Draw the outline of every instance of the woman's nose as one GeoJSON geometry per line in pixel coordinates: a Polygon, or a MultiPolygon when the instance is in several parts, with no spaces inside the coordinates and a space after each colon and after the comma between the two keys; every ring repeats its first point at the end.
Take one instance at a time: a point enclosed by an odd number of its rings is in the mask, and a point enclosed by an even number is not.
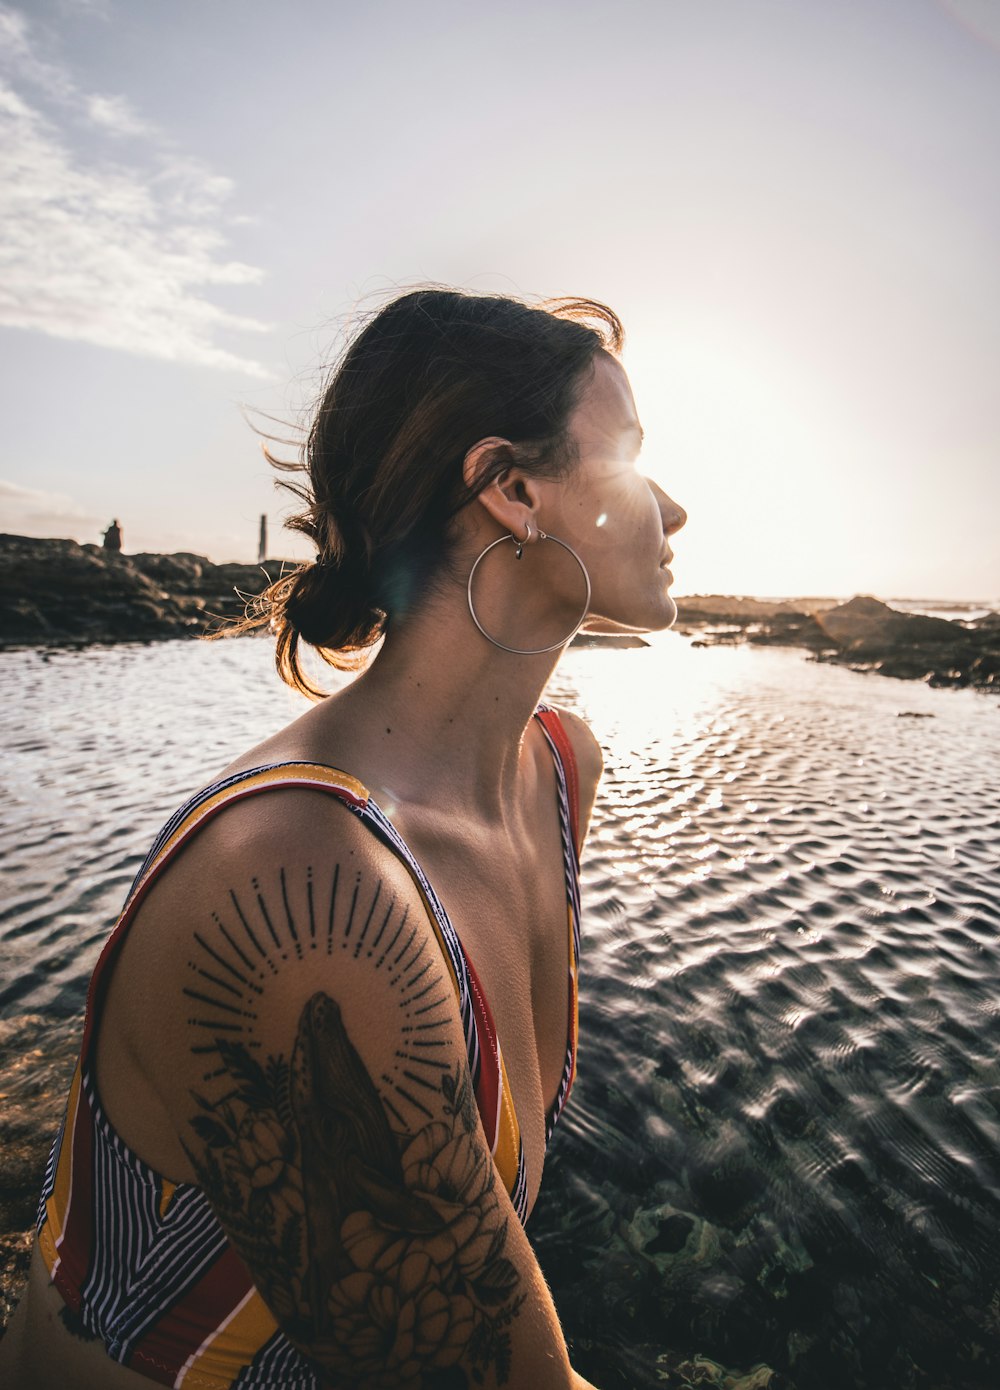
{"type": "Polygon", "coordinates": [[[654,480],[648,479],[649,484],[653,491],[659,507],[665,535],[671,535],[680,530],[685,524],[687,520],[687,512],[669,496],[665,492],[654,480]]]}
{"type": "Polygon", "coordinates": [[[683,528],[688,518],[685,509],[669,497],[665,497],[666,508],[661,510],[663,517],[665,535],[671,535],[683,528]]]}

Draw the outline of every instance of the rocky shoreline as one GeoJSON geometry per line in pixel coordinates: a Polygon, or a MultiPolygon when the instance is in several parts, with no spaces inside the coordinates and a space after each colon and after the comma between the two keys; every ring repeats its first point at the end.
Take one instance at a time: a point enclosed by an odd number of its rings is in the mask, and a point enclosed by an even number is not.
{"type": "MultiPolygon", "coordinates": [[[[66,540],[0,535],[0,647],[67,646],[198,637],[243,615],[247,602],[295,562],[270,559],[261,565],[216,564],[196,554],[122,554],[66,540]]],[[[971,623],[903,613],[873,598],[859,595],[845,603],[830,599],[771,601],[742,597],[711,595],[679,598],[676,630],[694,639],[694,645],[746,643],[803,648],[813,659],[934,685],[1000,690],[1000,614],[992,613],[971,623]]],[[[642,638],[581,635],[575,640],[582,645],[643,645],[642,638]]]]}
{"type": "Polygon", "coordinates": [[[829,599],[804,599],[777,601],[715,595],[679,598],[675,630],[694,638],[694,646],[742,643],[803,648],[813,659],[898,678],[920,680],[933,686],[1000,691],[1000,614],[993,612],[969,622],[902,612],[870,596],[857,596],[843,603],[829,599]]]}
{"type": "Polygon", "coordinates": [[[32,538],[0,533],[0,648],[19,646],[65,646],[198,637],[244,614],[246,603],[295,562],[269,559],[264,565],[216,564],[197,554],[124,554],[69,540],[32,538]]]}

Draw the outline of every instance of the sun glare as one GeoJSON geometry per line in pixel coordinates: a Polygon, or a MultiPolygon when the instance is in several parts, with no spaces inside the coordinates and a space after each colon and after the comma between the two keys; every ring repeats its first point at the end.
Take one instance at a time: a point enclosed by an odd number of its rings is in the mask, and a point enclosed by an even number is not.
{"type": "Polygon", "coordinates": [[[637,465],[687,510],[690,521],[675,539],[677,592],[811,593],[844,579],[840,574],[845,477],[862,462],[857,455],[846,464],[843,455],[844,411],[834,400],[833,390],[765,341],[746,342],[730,329],[685,325],[681,331],[649,348],[634,334],[628,368],[638,406],[646,427],[646,442],[637,465]]]}

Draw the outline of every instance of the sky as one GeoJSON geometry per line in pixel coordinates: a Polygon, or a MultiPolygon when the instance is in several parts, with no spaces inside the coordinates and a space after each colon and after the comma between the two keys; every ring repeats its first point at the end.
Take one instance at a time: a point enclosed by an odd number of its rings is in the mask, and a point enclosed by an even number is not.
{"type": "Polygon", "coordinates": [[[218,560],[256,560],[258,515],[269,514],[271,555],[303,556],[302,542],[281,536],[282,501],[252,425],[295,434],[355,314],[424,281],[529,297],[584,295],[611,304],[626,326],[625,362],[647,438],[639,464],[688,510],[689,522],[675,542],[675,591],[1000,600],[1000,0],[504,0],[372,0],[364,5],[333,0],[0,0],[0,530],[97,542],[113,516],[122,522],[126,551],[193,551],[218,560]]]}

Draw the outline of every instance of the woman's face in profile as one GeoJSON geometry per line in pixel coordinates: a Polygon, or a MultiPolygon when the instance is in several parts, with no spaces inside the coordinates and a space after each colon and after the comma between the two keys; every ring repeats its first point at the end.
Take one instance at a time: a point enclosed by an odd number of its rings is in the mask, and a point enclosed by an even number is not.
{"type": "Polygon", "coordinates": [[[617,360],[602,351],[595,360],[593,374],[570,417],[569,428],[577,449],[577,464],[553,491],[551,517],[547,504],[544,528],[571,544],[585,562],[592,582],[591,614],[628,627],[651,631],[668,628],[676,617],[676,607],[668,591],[673,578],[666,566],[673,554],[667,538],[686,522],[686,513],[655,482],[642,475],[637,463],[642,441],[642,432],[627,375],[617,360]]]}

